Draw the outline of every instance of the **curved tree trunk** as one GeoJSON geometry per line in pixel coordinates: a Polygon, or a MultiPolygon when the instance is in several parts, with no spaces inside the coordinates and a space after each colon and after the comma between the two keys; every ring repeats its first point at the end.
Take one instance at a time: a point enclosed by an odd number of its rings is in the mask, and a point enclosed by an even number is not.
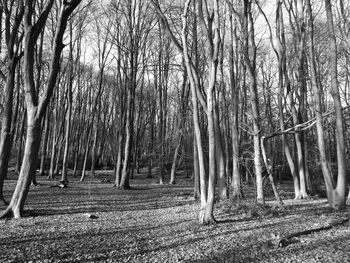
{"type": "Polygon", "coordinates": [[[23,160],[18,180],[9,205],[5,211],[1,214],[0,218],[15,216],[16,219],[22,217],[25,202],[29,189],[29,187],[35,176],[37,165],[40,142],[41,130],[41,123],[46,111],[55,86],[59,69],[60,57],[63,47],[62,40],[68,18],[71,13],[77,6],[81,0],[74,0],[63,3],[59,12],[59,17],[57,22],[53,48],[50,63],[50,72],[46,86],[40,101],[38,100],[38,96],[34,81],[34,70],[33,66],[34,56],[33,48],[39,36],[40,30],[44,30],[45,24],[54,2],[53,0],[50,0],[46,2],[37,22],[33,26],[32,21],[32,16],[35,10],[32,1],[26,1],[25,10],[25,23],[24,27],[25,31],[24,57],[25,83],[24,87],[25,91],[25,97],[27,108],[27,133],[23,160]]]}
{"type": "Polygon", "coordinates": [[[347,177],[346,172],[345,149],[344,132],[343,122],[342,109],[339,90],[338,84],[337,59],[337,48],[333,18],[332,10],[330,0],[325,0],[326,12],[327,17],[328,35],[330,42],[331,70],[331,94],[333,99],[335,112],[336,122],[336,137],[337,159],[337,166],[338,170],[337,183],[336,187],[333,192],[333,198],[332,202],[329,202],[331,207],[338,209],[345,207],[346,197],[346,181],[347,177]]]}
{"type": "Polygon", "coordinates": [[[25,147],[22,165],[17,184],[10,203],[6,210],[2,213],[1,218],[6,217],[12,217],[19,218],[23,216],[23,211],[24,205],[29,189],[31,183],[35,175],[38,157],[39,148],[40,142],[40,132],[41,124],[40,119],[35,116],[36,109],[27,109],[27,131],[25,147]]]}
{"type": "Polygon", "coordinates": [[[15,74],[15,70],[17,62],[17,57],[12,58],[8,66],[8,74],[6,80],[5,87],[5,102],[3,115],[1,125],[0,150],[0,205],[5,205],[7,204],[3,196],[3,188],[4,180],[7,176],[7,172],[10,155],[11,149],[11,131],[13,100],[14,86],[15,74]]]}
{"type": "Polygon", "coordinates": [[[13,110],[13,102],[15,83],[16,66],[17,66],[19,59],[18,54],[19,39],[18,32],[24,13],[24,5],[23,1],[18,1],[17,4],[10,2],[11,8],[9,9],[7,1],[3,1],[2,5],[5,5],[1,8],[5,15],[4,21],[2,18],[2,11],[1,14],[1,23],[5,23],[5,36],[7,51],[7,61],[6,65],[7,73],[4,89],[4,111],[2,114],[0,141],[0,205],[5,205],[6,203],[3,196],[3,187],[4,181],[7,176],[8,165],[10,157],[12,144],[11,139],[12,114],[13,110]]]}

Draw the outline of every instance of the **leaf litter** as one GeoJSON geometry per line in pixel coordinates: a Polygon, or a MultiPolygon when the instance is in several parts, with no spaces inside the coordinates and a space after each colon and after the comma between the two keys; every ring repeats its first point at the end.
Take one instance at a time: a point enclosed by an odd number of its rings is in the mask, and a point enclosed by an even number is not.
{"type": "MultiPolygon", "coordinates": [[[[215,206],[215,217],[219,222],[214,225],[204,226],[197,224],[197,212],[200,204],[192,198],[192,183],[190,179],[181,178],[181,185],[153,185],[151,179],[137,178],[131,181],[133,189],[128,191],[112,188],[110,183],[102,182],[97,177],[81,183],[73,177],[67,188],[51,188],[54,182],[39,178],[40,186],[31,188],[26,205],[27,216],[21,219],[5,220],[0,221],[0,262],[350,262],[350,237],[349,222],[345,222],[328,229],[299,236],[286,247],[280,247],[275,243],[282,238],[294,233],[327,226],[350,217],[350,210],[336,212],[329,210],[325,199],[293,200],[283,195],[285,206],[281,209],[276,207],[272,198],[265,206],[255,204],[252,198],[248,197],[239,201],[231,200],[217,202],[215,206]]],[[[15,180],[10,179],[6,183],[4,191],[8,199],[14,188],[15,180]]]]}

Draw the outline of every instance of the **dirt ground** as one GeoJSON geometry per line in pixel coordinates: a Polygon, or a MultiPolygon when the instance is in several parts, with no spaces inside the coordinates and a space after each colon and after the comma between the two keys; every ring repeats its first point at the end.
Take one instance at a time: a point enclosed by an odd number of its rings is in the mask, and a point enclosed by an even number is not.
{"type": "MultiPolygon", "coordinates": [[[[298,237],[286,247],[278,247],[276,242],[281,237],[309,229],[315,229],[339,222],[350,217],[350,210],[334,212],[327,208],[326,199],[295,200],[287,199],[292,197],[289,186],[282,185],[280,191],[285,204],[283,209],[276,208],[273,199],[269,199],[266,207],[254,205],[253,198],[248,198],[242,201],[231,201],[217,202],[215,209],[215,216],[218,221],[216,225],[204,226],[197,224],[196,215],[200,205],[192,197],[192,179],[181,177],[176,185],[157,185],[154,179],[146,179],[143,174],[130,181],[133,189],[128,191],[111,188],[112,184],[100,178],[112,178],[110,172],[100,172],[94,180],[88,176],[86,181],[80,183],[77,178],[71,178],[68,188],[61,189],[55,186],[56,182],[47,180],[43,177],[38,177],[39,185],[31,188],[26,205],[26,217],[20,219],[0,220],[0,262],[225,262],[350,262],[350,223],[346,222],[327,230],[316,232],[298,237]]],[[[15,175],[12,174],[5,184],[5,196],[9,199],[15,185],[15,175]]]]}

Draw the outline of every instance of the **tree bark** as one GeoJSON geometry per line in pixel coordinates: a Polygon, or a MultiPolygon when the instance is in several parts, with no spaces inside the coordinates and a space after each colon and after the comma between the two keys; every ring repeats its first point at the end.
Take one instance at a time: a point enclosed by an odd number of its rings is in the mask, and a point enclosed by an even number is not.
{"type": "Polygon", "coordinates": [[[325,0],[326,13],[327,19],[328,37],[330,41],[331,72],[331,94],[333,99],[335,112],[336,122],[336,137],[337,159],[337,165],[338,169],[337,182],[336,188],[334,189],[333,196],[333,200],[329,200],[330,206],[336,209],[341,209],[345,207],[346,197],[346,181],[347,177],[346,172],[345,149],[344,133],[342,111],[338,82],[337,59],[337,46],[334,27],[332,9],[331,5],[330,0],[325,0]]]}
{"type": "Polygon", "coordinates": [[[38,156],[38,152],[40,143],[40,131],[41,125],[40,121],[35,115],[35,111],[31,109],[27,109],[27,131],[25,147],[21,169],[17,184],[10,203],[7,208],[0,217],[5,217],[12,216],[16,218],[22,217],[23,213],[24,203],[26,199],[29,189],[29,187],[35,175],[36,168],[38,156]]]}
{"type": "MultiPolygon", "coordinates": [[[[239,98],[239,89],[237,85],[237,80],[235,76],[235,62],[236,64],[236,69],[238,68],[237,63],[238,58],[234,58],[234,42],[238,43],[237,42],[237,34],[235,24],[233,20],[232,14],[230,14],[230,18],[231,36],[229,50],[229,61],[230,77],[230,81],[232,97],[232,128],[231,126],[232,134],[232,179],[231,183],[232,193],[232,197],[239,199],[243,197],[241,187],[241,175],[239,167],[239,137],[238,126],[239,98]]],[[[238,51],[236,54],[238,55],[238,51]]]]}
{"type": "Polygon", "coordinates": [[[23,210],[25,202],[29,189],[30,184],[34,178],[37,165],[39,148],[40,144],[41,126],[42,119],[45,114],[48,104],[53,92],[59,70],[60,57],[63,47],[62,41],[67,22],[70,15],[80,2],[82,0],[73,0],[68,3],[63,3],[60,10],[54,40],[54,45],[52,49],[52,54],[50,62],[50,72],[47,83],[41,99],[39,102],[34,80],[34,71],[33,64],[34,56],[33,47],[37,40],[42,29],[43,30],[54,1],[52,0],[47,1],[36,23],[32,25],[32,17],[35,10],[32,1],[26,0],[25,5],[24,21],[25,35],[24,58],[25,80],[25,97],[27,108],[27,133],[23,161],[18,181],[8,208],[0,215],[1,218],[14,216],[16,218],[20,218],[23,214],[23,210]]]}
{"type": "Polygon", "coordinates": [[[257,87],[256,78],[256,47],[254,31],[254,24],[250,0],[244,0],[244,35],[245,43],[243,48],[244,58],[245,63],[250,79],[249,87],[250,93],[250,99],[252,110],[253,125],[254,159],[254,163],[256,179],[257,195],[256,199],[258,203],[265,203],[263,188],[262,168],[261,161],[260,135],[261,131],[260,122],[260,115],[259,108],[257,87]],[[249,52],[249,46],[252,51],[252,57],[250,57],[249,52]]]}
{"type": "MultiPolygon", "coordinates": [[[[11,12],[13,8],[9,11],[6,0],[4,3],[5,22],[5,38],[6,42],[8,59],[6,67],[7,69],[7,74],[4,89],[5,94],[4,103],[4,111],[2,116],[0,140],[0,205],[4,205],[8,203],[4,200],[3,191],[3,187],[4,181],[7,176],[7,172],[11,151],[11,133],[14,91],[15,87],[15,81],[16,67],[19,61],[18,48],[21,37],[18,36],[18,30],[22,20],[24,12],[23,0],[17,2],[14,19],[12,22],[12,16],[11,12]]],[[[14,3],[10,4],[14,6],[14,3]]]]}

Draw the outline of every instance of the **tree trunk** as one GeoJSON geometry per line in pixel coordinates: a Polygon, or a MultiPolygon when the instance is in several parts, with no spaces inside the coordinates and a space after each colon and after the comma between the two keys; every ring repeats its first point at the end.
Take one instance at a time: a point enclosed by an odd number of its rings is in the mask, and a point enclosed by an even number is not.
{"type": "Polygon", "coordinates": [[[176,168],[177,158],[179,154],[179,150],[181,146],[182,139],[182,135],[180,132],[179,136],[178,143],[175,150],[172,163],[171,171],[170,180],[169,184],[174,184],[176,183],[175,178],[176,168]]]}
{"type": "Polygon", "coordinates": [[[10,157],[12,145],[11,138],[12,137],[11,132],[13,108],[13,101],[15,85],[16,66],[17,66],[19,59],[18,54],[19,39],[18,32],[24,13],[24,4],[22,0],[17,3],[10,3],[11,7],[9,11],[7,1],[5,1],[1,4],[4,5],[1,12],[1,23],[5,23],[5,36],[7,51],[7,61],[6,65],[7,73],[4,89],[4,111],[2,114],[0,141],[0,205],[4,205],[7,203],[4,199],[3,194],[3,187],[4,181],[7,176],[8,165],[10,157]],[[2,13],[5,9],[5,19],[2,21],[2,13]]]}
{"type": "Polygon", "coordinates": [[[273,190],[277,203],[278,207],[282,207],[283,205],[282,199],[280,197],[276,187],[274,179],[272,174],[271,167],[272,167],[268,162],[265,149],[265,139],[263,136],[261,139],[261,143],[262,155],[265,165],[268,175],[269,180],[273,190]]]}
{"type": "Polygon", "coordinates": [[[331,94],[333,99],[335,111],[336,123],[336,137],[337,159],[337,166],[338,170],[337,183],[336,187],[333,193],[333,200],[329,202],[331,207],[338,209],[345,207],[346,197],[346,178],[347,180],[346,170],[344,134],[342,111],[338,82],[337,61],[337,48],[333,18],[332,10],[330,0],[325,0],[326,12],[327,17],[328,35],[330,42],[331,70],[331,94]]]}
{"type": "Polygon", "coordinates": [[[124,157],[122,170],[121,175],[121,179],[119,187],[123,189],[130,189],[130,161],[132,142],[132,116],[131,118],[132,112],[132,89],[129,85],[127,92],[127,106],[125,131],[125,135],[124,154],[123,152],[124,157]]]}
{"type": "Polygon", "coordinates": [[[21,166],[22,158],[22,152],[23,140],[25,128],[27,111],[24,108],[23,116],[21,122],[21,126],[19,134],[19,141],[18,152],[16,166],[15,172],[16,171],[19,175],[21,166]]]}
{"type": "Polygon", "coordinates": [[[3,187],[4,181],[7,176],[8,163],[10,158],[11,148],[11,129],[13,105],[14,82],[15,80],[15,70],[17,62],[17,57],[11,59],[8,66],[8,73],[4,89],[5,89],[5,102],[3,115],[1,125],[0,150],[0,205],[4,205],[7,204],[3,196],[3,187]]]}
{"type": "MultiPolygon", "coordinates": [[[[285,77],[285,84],[288,92],[290,95],[290,83],[288,74],[287,70],[286,59],[286,43],[285,38],[284,27],[283,14],[281,6],[282,3],[278,0],[276,0],[276,20],[275,18],[276,26],[276,37],[277,45],[275,45],[275,51],[277,55],[278,61],[278,101],[279,123],[281,132],[283,148],[293,179],[295,199],[298,199],[300,196],[300,190],[298,174],[295,165],[286,136],[283,132],[285,131],[284,115],[283,110],[284,86],[284,81],[283,77],[285,77]]],[[[273,43],[271,37],[271,45],[273,43]]]]}
{"type": "Polygon", "coordinates": [[[91,149],[91,170],[90,168],[92,178],[96,177],[95,176],[96,157],[96,149],[98,134],[98,125],[99,117],[94,124],[93,126],[94,132],[93,143],[91,149]]]}
{"type": "Polygon", "coordinates": [[[66,121],[65,140],[65,144],[63,158],[62,168],[62,172],[61,181],[65,184],[69,183],[68,182],[67,170],[68,166],[68,158],[70,142],[71,127],[72,109],[72,83],[69,84],[68,97],[68,109],[66,117],[66,121]]]}
{"type": "Polygon", "coordinates": [[[239,168],[239,135],[238,128],[239,122],[238,124],[239,100],[239,89],[237,85],[237,81],[235,75],[235,63],[237,63],[238,58],[234,59],[234,40],[237,44],[238,39],[235,26],[233,21],[232,14],[230,16],[231,38],[229,49],[229,61],[230,77],[230,81],[232,97],[232,158],[232,179],[231,183],[232,193],[232,197],[238,199],[242,198],[241,181],[241,174],[239,168]]]}
{"type": "Polygon", "coordinates": [[[219,123],[219,116],[217,105],[215,105],[214,108],[214,121],[215,143],[215,156],[217,168],[218,182],[219,189],[218,196],[220,200],[224,200],[228,198],[227,181],[227,177],[225,167],[225,157],[223,149],[222,136],[219,123]]]}
{"type": "Polygon", "coordinates": [[[114,185],[115,187],[119,187],[120,185],[121,176],[122,162],[122,158],[123,140],[123,131],[121,128],[119,131],[118,140],[117,157],[116,161],[115,174],[115,181],[114,185]]]}
{"type": "Polygon", "coordinates": [[[260,117],[258,96],[256,78],[256,47],[254,31],[254,24],[252,12],[251,7],[252,1],[244,1],[244,32],[243,32],[245,41],[243,49],[245,66],[247,68],[250,79],[249,87],[250,93],[250,101],[252,110],[253,126],[254,158],[254,163],[256,180],[257,194],[256,198],[258,203],[265,203],[264,197],[263,186],[262,170],[261,159],[260,136],[261,131],[260,122],[260,117]],[[249,46],[252,50],[252,52],[249,52],[249,46]],[[252,54],[250,58],[250,53],[252,54]]]}
{"type": "Polygon", "coordinates": [[[49,111],[47,112],[46,113],[44,123],[44,138],[41,149],[40,167],[39,172],[40,175],[44,175],[45,173],[45,163],[47,156],[48,140],[49,136],[49,132],[50,124],[49,126],[50,120],[50,115],[49,111]]]}
{"type": "Polygon", "coordinates": [[[89,130],[86,143],[85,142],[84,158],[83,163],[82,172],[80,180],[81,182],[84,181],[86,173],[86,168],[88,159],[89,149],[90,140],[92,131],[92,127],[90,127],[89,130]]]}
{"type": "Polygon", "coordinates": [[[199,166],[198,161],[199,163],[198,157],[198,153],[195,135],[193,138],[193,168],[194,186],[194,196],[195,200],[201,199],[200,198],[201,195],[200,182],[199,166]]]}
{"type": "Polygon", "coordinates": [[[51,180],[55,178],[55,163],[54,163],[56,155],[56,148],[58,139],[57,138],[57,119],[55,116],[55,121],[53,133],[51,152],[50,166],[48,175],[48,179],[52,179],[51,180]]]}
{"type": "Polygon", "coordinates": [[[10,203],[6,210],[1,214],[0,218],[9,217],[21,218],[23,215],[24,202],[25,202],[29,189],[29,187],[35,175],[36,168],[37,164],[40,141],[40,133],[41,123],[39,119],[35,115],[35,109],[27,109],[27,131],[25,147],[22,165],[17,184],[10,203]]]}
{"type": "Polygon", "coordinates": [[[41,126],[42,119],[46,111],[55,86],[59,69],[60,56],[63,48],[62,40],[67,21],[70,15],[80,2],[82,0],[74,0],[62,4],[57,22],[56,29],[50,62],[50,73],[41,100],[38,100],[38,94],[33,80],[34,78],[34,56],[33,47],[38,39],[40,31],[44,30],[45,24],[54,2],[53,0],[50,0],[46,2],[37,22],[32,25],[32,17],[35,10],[32,1],[26,1],[25,10],[24,29],[25,33],[24,56],[25,82],[24,88],[25,90],[25,97],[27,108],[27,133],[23,161],[16,187],[9,205],[0,218],[12,216],[19,218],[22,216],[24,205],[29,189],[31,183],[35,177],[35,173],[37,166],[39,147],[40,146],[41,126]]]}

